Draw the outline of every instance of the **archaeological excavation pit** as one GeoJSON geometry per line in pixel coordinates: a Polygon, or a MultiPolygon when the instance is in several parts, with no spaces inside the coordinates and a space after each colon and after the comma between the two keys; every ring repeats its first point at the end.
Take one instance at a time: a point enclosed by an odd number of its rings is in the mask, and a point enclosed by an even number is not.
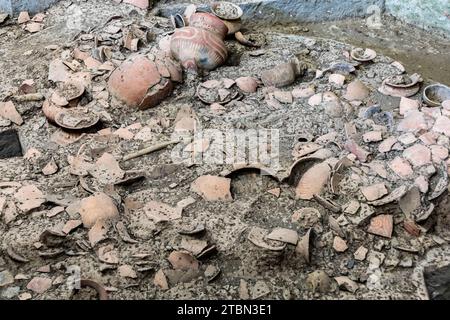
{"type": "Polygon", "coordinates": [[[450,120],[450,7],[446,0],[412,1],[373,0],[353,1],[236,0],[229,3],[206,1],[38,1],[0,0],[0,132],[5,156],[0,159],[0,299],[52,299],[184,299],[299,300],[324,299],[447,299],[450,228],[449,176],[450,120]]]}

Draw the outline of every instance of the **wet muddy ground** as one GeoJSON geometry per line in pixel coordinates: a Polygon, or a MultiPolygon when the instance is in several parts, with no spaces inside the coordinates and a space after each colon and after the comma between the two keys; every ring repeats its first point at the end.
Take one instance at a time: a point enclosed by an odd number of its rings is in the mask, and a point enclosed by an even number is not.
{"type": "MultiPolygon", "coordinates": [[[[65,147],[53,139],[58,127],[49,123],[42,112],[42,101],[14,103],[24,122],[21,126],[11,124],[0,130],[17,127],[24,151],[37,150],[26,157],[0,160],[0,275],[1,297],[5,299],[28,299],[95,298],[93,291],[83,290],[75,295],[70,286],[74,276],[95,280],[106,288],[111,299],[226,299],[410,299],[427,298],[422,276],[424,265],[448,263],[449,222],[447,191],[435,199],[429,200],[447,174],[440,165],[446,158],[426,159],[426,164],[407,178],[400,180],[388,165],[412,145],[426,145],[413,136],[413,142],[397,143],[390,152],[379,153],[379,142],[363,140],[363,133],[378,131],[384,139],[391,137],[404,141],[397,127],[403,118],[399,113],[399,99],[382,95],[376,90],[383,79],[399,72],[391,63],[400,59],[409,74],[419,72],[428,84],[431,79],[448,84],[448,41],[399,25],[392,31],[367,31],[358,20],[333,23],[263,29],[249,27],[244,33],[263,42],[260,54],[231,40],[226,41],[233,58],[225,65],[201,78],[189,75],[167,100],[156,108],[143,111],[131,110],[105,92],[107,74],[97,74],[90,85],[85,100],[106,100],[106,104],[95,106],[103,124],[65,147]],[[334,169],[338,162],[349,155],[353,163],[342,171],[337,193],[324,188],[322,195],[345,211],[335,212],[313,199],[298,199],[294,181],[290,184],[254,171],[230,175],[232,201],[207,201],[191,188],[191,184],[203,175],[224,176],[233,166],[202,163],[196,165],[174,164],[171,157],[172,147],[129,161],[121,161],[123,156],[149,145],[170,139],[181,109],[189,110],[204,129],[276,129],[280,131],[280,165],[277,177],[283,176],[304,148],[313,147],[315,160],[295,167],[299,177],[315,164],[334,169]],[[196,86],[205,80],[234,79],[246,76],[259,78],[262,71],[295,57],[305,63],[307,72],[292,85],[276,91],[263,87],[227,104],[218,113],[195,97],[196,86]],[[82,226],[73,229],[67,236],[48,239],[47,229],[59,231],[70,222],[79,220],[80,200],[100,191],[112,198],[120,213],[98,243],[92,244],[89,229],[82,226]],[[104,154],[113,155],[123,172],[144,174],[145,179],[123,186],[98,181],[98,174],[78,175],[73,171],[73,157],[80,156],[89,163],[97,162],[104,154]],[[378,57],[372,62],[358,66],[358,71],[346,76],[345,85],[330,83],[327,75],[315,80],[316,71],[344,58],[344,53],[361,43],[378,51],[378,57]],[[304,238],[312,227],[310,264],[294,245],[285,245],[282,250],[267,250],[267,242],[255,236],[259,227],[269,232],[276,228],[289,228],[304,238]],[[373,206],[360,188],[377,185],[383,196],[405,186],[416,207],[399,206],[395,197],[385,206],[373,206]],[[169,205],[169,213],[183,200],[185,204],[181,218],[157,224],[148,212],[152,201],[169,205]],[[326,103],[320,93],[332,91],[331,100],[346,96],[348,85],[357,79],[363,80],[368,89],[361,102],[344,100],[340,103],[326,103]],[[382,237],[367,232],[371,218],[381,214],[393,217],[393,237],[382,237]],[[32,184],[45,194],[46,201],[31,210],[24,209],[20,189],[32,184]],[[367,162],[356,159],[345,147],[350,129],[354,128],[360,144],[373,155],[367,162]],[[419,235],[411,235],[405,228],[405,219],[427,213],[433,203],[437,209],[421,223],[419,235]],[[387,121],[363,109],[379,103],[394,116],[394,122],[387,121]],[[412,185],[422,176],[430,185],[430,189],[419,193],[412,185]],[[174,266],[171,253],[186,251],[181,269],[174,266]],[[201,225],[207,230],[191,236],[179,231],[201,225]],[[44,175],[42,170],[53,161],[57,166],[56,173],[44,175]],[[120,128],[129,130],[132,138],[109,133],[108,128],[114,133],[120,128]],[[347,209],[352,201],[362,206],[358,211],[347,209]],[[205,246],[217,248],[209,255],[204,253],[205,246]],[[346,282],[338,288],[335,277],[346,282]]],[[[83,41],[78,36],[100,33],[112,16],[120,15],[119,22],[145,25],[157,35],[151,47],[171,29],[169,21],[111,1],[94,0],[73,5],[65,1],[49,10],[44,30],[31,35],[15,24],[0,28],[1,57],[0,64],[1,100],[7,102],[24,80],[33,78],[38,92],[48,97],[55,86],[48,78],[48,65],[56,58],[69,59],[75,48],[94,43],[87,35],[83,41]],[[68,24],[74,12],[82,12],[80,19],[68,24]]],[[[421,113],[427,112],[427,129],[444,110],[430,110],[421,106],[421,113]]],[[[448,138],[442,133],[433,144],[436,150],[449,149],[448,138]]],[[[131,54],[128,49],[118,48],[125,58],[131,54]]],[[[276,240],[271,246],[283,246],[276,240]]],[[[418,93],[413,99],[421,101],[418,93]]]]}

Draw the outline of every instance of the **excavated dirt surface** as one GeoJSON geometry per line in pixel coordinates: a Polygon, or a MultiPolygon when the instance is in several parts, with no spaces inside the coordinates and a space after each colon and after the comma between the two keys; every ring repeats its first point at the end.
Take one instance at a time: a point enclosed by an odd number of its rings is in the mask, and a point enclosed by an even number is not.
{"type": "MultiPolygon", "coordinates": [[[[383,95],[377,91],[383,80],[400,72],[392,63],[397,59],[404,63],[407,74],[420,73],[424,79],[422,88],[434,79],[448,85],[448,41],[427,35],[428,41],[415,39],[429,51],[420,54],[398,44],[388,49],[379,43],[351,41],[347,32],[337,31],[342,37],[327,32],[319,25],[307,26],[311,32],[305,33],[285,26],[275,29],[250,28],[243,33],[264,44],[258,53],[229,38],[226,42],[232,57],[225,65],[201,77],[186,74],[184,83],[176,86],[173,94],[156,108],[143,111],[130,109],[107,93],[108,71],[89,70],[93,76],[79,104],[99,100],[93,111],[100,116],[101,123],[67,146],[56,143],[53,135],[60,129],[48,122],[42,111],[42,101],[18,102],[12,98],[24,80],[33,79],[37,91],[47,98],[56,86],[48,78],[50,62],[57,58],[70,59],[74,48],[94,48],[93,35],[103,34],[107,24],[144,26],[157,37],[139,51],[145,53],[173,28],[168,20],[114,1],[92,0],[87,2],[63,1],[48,10],[44,29],[34,34],[25,31],[13,20],[0,27],[0,101],[13,101],[24,122],[21,126],[0,121],[0,131],[17,128],[25,156],[0,160],[0,298],[8,299],[96,299],[95,293],[87,288],[75,293],[71,288],[71,280],[78,274],[84,279],[93,280],[105,287],[110,299],[421,299],[428,298],[422,274],[427,266],[442,267],[449,263],[449,247],[448,154],[450,129],[442,130],[435,123],[449,116],[450,109],[428,108],[421,103],[421,91],[411,99],[419,101],[418,108],[409,114],[419,115],[420,128],[412,126],[408,136],[401,129],[404,116],[399,109],[400,99],[383,95]],[[207,129],[276,129],[280,132],[279,167],[275,168],[277,177],[284,176],[294,162],[296,153],[314,145],[314,161],[301,161],[293,170],[291,184],[255,172],[235,173],[231,180],[232,201],[207,201],[191,189],[192,182],[202,175],[221,176],[234,169],[231,165],[173,163],[171,152],[181,144],[127,161],[121,160],[123,156],[147,146],[171,139],[179,109],[189,110],[201,127],[207,129]],[[260,78],[261,72],[293,58],[301,60],[306,71],[293,85],[280,89],[270,89],[261,84],[255,93],[245,94],[225,105],[219,114],[195,97],[197,85],[207,80],[246,77],[260,78]],[[80,200],[100,191],[110,195],[120,213],[100,242],[90,246],[87,229],[82,225],[52,242],[41,236],[45,230],[60,231],[69,220],[80,220],[80,200]],[[276,228],[292,229],[302,238],[312,228],[309,264],[291,243],[280,251],[272,251],[256,245],[247,239],[254,228],[264,228],[267,233],[276,228]],[[112,155],[127,175],[139,173],[146,178],[125,186],[94,178],[95,174],[73,174],[73,157],[82,157],[89,163],[94,163],[105,154],[112,155]],[[331,184],[319,188],[321,197],[333,201],[336,213],[313,200],[298,199],[295,187],[306,171],[320,162],[332,172],[331,184]],[[324,70],[335,62],[346,61],[346,53],[361,43],[378,51],[375,61],[359,64],[355,72],[346,76],[344,86],[329,82],[330,71],[315,80],[316,70],[324,70]],[[157,223],[142,207],[155,200],[175,208],[181,200],[190,205],[183,206],[181,218],[157,223]],[[367,232],[372,218],[381,214],[393,217],[392,237],[383,237],[367,232]],[[185,250],[193,261],[186,270],[175,270],[168,258],[171,252],[185,250]],[[25,209],[20,190],[31,184],[42,192],[32,210],[25,209]],[[349,98],[348,85],[358,78],[365,84],[360,100],[349,98]],[[402,178],[390,168],[396,158],[406,167],[416,166],[402,178]],[[370,154],[366,159],[348,152],[350,139],[370,154]],[[373,203],[361,190],[375,185],[376,200],[387,200],[383,206],[373,203]],[[204,224],[205,233],[188,236],[178,231],[204,224]],[[217,249],[210,255],[193,256],[204,248],[205,241],[217,249]],[[388,151],[379,152],[379,144],[389,138],[396,139],[388,151]],[[127,139],[111,133],[126,126],[133,135],[127,139]],[[168,282],[168,289],[154,285],[155,274],[159,280],[162,272],[168,282]],[[315,208],[320,216],[296,214],[303,208],[315,208]],[[317,279],[310,275],[317,270],[323,270],[331,280],[327,287],[328,278],[317,279]],[[374,131],[381,134],[382,141],[373,141],[362,135],[374,131]],[[44,175],[43,170],[54,159],[57,171],[44,175]],[[408,150],[427,150],[431,155],[418,158],[408,150]],[[130,234],[128,238],[118,231],[117,222],[121,222],[130,234]],[[338,287],[333,277],[344,277],[349,284],[338,287]],[[338,235],[348,248],[337,252],[338,235]],[[406,230],[411,219],[419,234],[406,230]],[[361,246],[368,250],[367,255],[354,254],[361,246]],[[359,204],[360,210],[348,209],[348,203],[359,204]],[[313,92],[299,97],[298,92],[306,88],[313,92]],[[415,57],[422,59],[421,68],[415,68],[415,57]],[[221,273],[212,280],[208,276],[218,269],[221,273]],[[267,191],[280,187],[280,196],[267,191]],[[278,102],[280,95],[293,101],[278,102]],[[320,97],[325,91],[331,100],[320,97]],[[348,40],[348,44],[329,39],[348,40]],[[336,165],[347,159],[341,169],[336,165]],[[114,248],[109,256],[104,252],[114,248]]],[[[132,54],[112,40],[110,44],[118,62],[132,54]]],[[[341,28],[358,32],[344,22],[336,24],[341,28]]],[[[397,42],[392,33],[386,44],[397,42]]],[[[211,150],[218,146],[209,140],[211,150]]],[[[109,166],[107,171],[121,171],[109,166]]],[[[317,181],[309,179],[314,188],[317,181]]],[[[82,72],[87,70],[81,61],[82,72]]]]}

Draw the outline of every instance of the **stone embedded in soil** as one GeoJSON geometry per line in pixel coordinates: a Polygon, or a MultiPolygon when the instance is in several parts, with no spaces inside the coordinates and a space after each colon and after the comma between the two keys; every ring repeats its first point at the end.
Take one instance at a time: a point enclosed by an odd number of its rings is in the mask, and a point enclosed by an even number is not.
{"type": "Polygon", "coordinates": [[[52,287],[52,281],[50,278],[38,277],[34,277],[27,285],[27,289],[28,289],[36,293],[41,294],[45,292],[52,287]]]}
{"type": "Polygon", "coordinates": [[[333,247],[335,251],[340,253],[345,252],[348,248],[348,246],[345,240],[338,236],[335,236],[333,242],[333,247]]]}
{"type": "Polygon", "coordinates": [[[411,166],[407,161],[400,157],[396,157],[396,158],[388,164],[392,171],[393,171],[399,176],[403,178],[407,178],[413,174],[413,171],[411,166]]]}
{"type": "Polygon", "coordinates": [[[189,253],[184,252],[180,251],[174,251],[169,255],[168,260],[174,269],[179,270],[198,270],[199,266],[199,264],[196,258],[189,253]]]}
{"type": "Polygon", "coordinates": [[[388,238],[391,238],[393,230],[393,219],[392,215],[387,215],[383,214],[385,215],[380,215],[375,217],[371,219],[369,227],[367,231],[372,234],[388,238]]]}
{"type": "Polygon", "coordinates": [[[390,137],[381,142],[380,145],[378,147],[378,151],[381,153],[385,153],[391,151],[391,150],[393,146],[397,141],[397,138],[395,137],[390,137]]]}
{"type": "Polygon", "coordinates": [[[404,115],[403,116],[407,113],[412,110],[418,110],[420,106],[419,101],[411,99],[404,97],[402,97],[400,101],[399,110],[400,115],[404,115]]]}
{"type": "Polygon", "coordinates": [[[406,158],[414,167],[418,167],[426,165],[431,163],[431,153],[429,148],[420,144],[416,144],[406,149],[403,153],[404,158],[406,158]]]}
{"type": "Polygon", "coordinates": [[[433,145],[431,146],[430,146],[432,157],[432,161],[438,164],[442,163],[443,160],[447,159],[449,155],[449,149],[439,145],[433,145]]]}
{"type": "Polygon", "coordinates": [[[369,93],[370,93],[368,88],[367,87],[362,81],[358,80],[355,80],[349,84],[347,88],[346,92],[344,96],[345,99],[351,101],[361,101],[368,97],[369,93]]]}
{"type": "Polygon", "coordinates": [[[380,183],[369,186],[363,187],[360,188],[360,189],[362,193],[368,201],[374,201],[379,199],[388,194],[388,191],[384,183],[380,183]]]}
{"type": "MultiPolygon", "coordinates": [[[[398,131],[403,132],[414,132],[422,130],[426,130],[428,129],[428,125],[424,115],[422,112],[416,110],[412,110],[407,113],[404,118],[400,122],[397,128],[398,131]]],[[[449,133],[450,135],[450,130],[449,133]]]]}
{"type": "Polygon", "coordinates": [[[19,209],[25,212],[38,208],[46,201],[45,196],[36,186],[32,185],[28,185],[21,188],[15,193],[14,198],[18,201],[18,205],[19,209]]]}
{"type": "Polygon", "coordinates": [[[3,118],[9,120],[17,125],[21,125],[23,124],[23,120],[20,114],[18,113],[14,104],[11,100],[6,102],[0,102],[0,118],[3,118]]]}
{"type": "Polygon", "coordinates": [[[364,261],[366,258],[368,251],[368,249],[363,246],[360,246],[354,253],[354,259],[360,261],[364,261]]]}
{"type": "Polygon", "coordinates": [[[296,245],[298,241],[298,233],[294,230],[283,228],[275,228],[273,231],[266,236],[267,239],[272,240],[279,241],[296,245]]]}
{"type": "Polygon", "coordinates": [[[191,184],[191,189],[195,192],[201,196],[207,201],[232,201],[232,197],[230,191],[231,179],[216,176],[206,175],[198,178],[191,184]]]}
{"type": "Polygon", "coordinates": [[[246,93],[252,93],[256,92],[258,84],[257,83],[255,79],[251,77],[241,77],[235,80],[235,81],[240,90],[246,93]]]}
{"type": "Polygon", "coordinates": [[[378,131],[372,131],[365,133],[363,136],[363,141],[367,143],[373,142],[377,142],[382,141],[382,132],[378,131]]]}
{"type": "Polygon", "coordinates": [[[295,189],[296,198],[299,199],[308,200],[312,199],[315,194],[320,194],[323,190],[327,183],[331,172],[331,168],[328,164],[323,162],[314,166],[306,171],[300,179],[295,189]]]}

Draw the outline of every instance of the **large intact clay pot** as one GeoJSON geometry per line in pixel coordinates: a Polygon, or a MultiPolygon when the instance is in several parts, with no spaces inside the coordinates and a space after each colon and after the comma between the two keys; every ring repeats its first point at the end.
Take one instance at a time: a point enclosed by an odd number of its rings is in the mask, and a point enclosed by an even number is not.
{"type": "Polygon", "coordinates": [[[195,70],[201,69],[212,70],[221,65],[226,61],[228,54],[224,41],[229,30],[222,20],[211,14],[207,13],[196,13],[191,16],[189,26],[181,29],[176,29],[172,37],[170,46],[173,57],[180,61],[184,68],[195,70]]]}
{"type": "Polygon", "coordinates": [[[161,53],[160,55],[155,57],[153,54],[145,55],[139,54],[132,56],[120,65],[111,75],[108,82],[110,92],[117,98],[125,103],[130,107],[136,107],[140,109],[145,109],[157,106],[163,100],[170,95],[173,89],[173,81],[178,82],[182,82],[182,71],[180,66],[168,57],[161,53]]]}

